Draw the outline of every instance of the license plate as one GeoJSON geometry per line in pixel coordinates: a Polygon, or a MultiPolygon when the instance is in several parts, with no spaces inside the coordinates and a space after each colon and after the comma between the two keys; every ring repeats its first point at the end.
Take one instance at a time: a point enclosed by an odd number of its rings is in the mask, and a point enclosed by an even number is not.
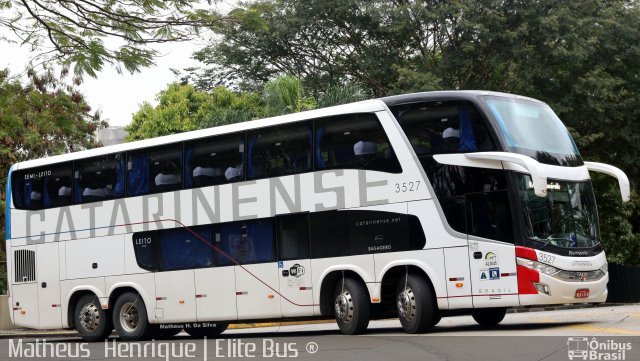
{"type": "Polygon", "coordinates": [[[588,298],[589,296],[589,289],[578,289],[575,294],[575,298],[588,298]]]}

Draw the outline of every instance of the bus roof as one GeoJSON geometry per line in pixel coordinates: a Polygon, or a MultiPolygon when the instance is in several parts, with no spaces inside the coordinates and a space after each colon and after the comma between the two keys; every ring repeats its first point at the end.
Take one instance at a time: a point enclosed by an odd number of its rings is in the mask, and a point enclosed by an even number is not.
{"type": "Polygon", "coordinates": [[[458,91],[435,91],[415,93],[380,98],[389,108],[396,105],[433,100],[468,100],[477,99],[478,97],[490,95],[491,96],[506,97],[516,99],[523,99],[540,103],[542,102],[536,99],[518,95],[506,93],[480,90],[462,90],[458,91]]]}
{"type": "Polygon", "coordinates": [[[13,170],[37,167],[55,163],[59,163],[103,155],[144,148],[174,143],[212,136],[237,132],[269,126],[283,124],[315,118],[344,114],[370,112],[375,112],[385,110],[385,105],[391,107],[399,104],[433,100],[472,100],[484,95],[489,95],[539,101],[534,99],[512,94],[477,90],[464,90],[460,91],[436,91],[415,93],[386,97],[313,110],[274,117],[243,122],[175,134],[86,150],[30,160],[14,164],[13,170]]]}

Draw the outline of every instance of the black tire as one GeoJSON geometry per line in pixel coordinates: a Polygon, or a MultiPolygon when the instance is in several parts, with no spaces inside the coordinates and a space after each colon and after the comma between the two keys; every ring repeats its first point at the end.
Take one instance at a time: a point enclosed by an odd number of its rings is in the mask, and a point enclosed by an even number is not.
{"type": "Polygon", "coordinates": [[[228,327],[228,323],[224,323],[218,322],[216,326],[208,327],[201,327],[193,328],[195,327],[185,328],[185,332],[187,332],[191,336],[197,338],[209,337],[216,336],[224,332],[228,327]]]}
{"type": "Polygon", "coordinates": [[[430,286],[425,279],[417,275],[410,274],[405,277],[400,278],[396,294],[396,309],[402,326],[405,332],[412,334],[424,332],[440,320],[437,320],[438,314],[434,296],[430,286]]]}
{"type": "Polygon", "coordinates": [[[343,334],[349,335],[360,334],[366,331],[370,318],[370,302],[367,289],[361,282],[351,278],[346,278],[343,280],[339,280],[334,292],[334,315],[338,326],[343,334]]]}
{"type": "Polygon", "coordinates": [[[431,326],[435,326],[441,321],[442,317],[440,313],[441,312],[436,312],[436,315],[435,315],[433,320],[431,326]]]}
{"type": "Polygon", "coordinates": [[[134,292],[126,292],[118,297],[115,303],[113,311],[113,324],[121,340],[126,341],[137,341],[150,338],[158,328],[149,324],[148,320],[146,307],[140,295],[134,292]]]}
{"type": "Polygon", "coordinates": [[[113,329],[111,318],[109,314],[109,310],[103,310],[97,296],[88,294],[80,297],[74,308],[74,316],[75,328],[84,341],[89,342],[95,342],[104,340],[110,335],[113,329]]]}
{"type": "Polygon", "coordinates": [[[494,326],[500,323],[504,318],[506,314],[506,308],[489,308],[485,309],[478,309],[473,311],[472,314],[473,319],[479,324],[483,326],[494,326]]]}

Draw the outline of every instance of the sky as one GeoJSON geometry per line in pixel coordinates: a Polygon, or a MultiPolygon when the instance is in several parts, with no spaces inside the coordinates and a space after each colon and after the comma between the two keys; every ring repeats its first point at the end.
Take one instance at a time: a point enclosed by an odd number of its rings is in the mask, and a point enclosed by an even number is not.
{"type": "MultiPolygon", "coordinates": [[[[140,72],[132,74],[125,71],[119,75],[114,66],[106,66],[98,73],[96,78],[85,76],[84,81],[79,87],[93,110],[100,110],[103,119],[108,121],[110,126],[125,126],[131,122],[132,114],[136,112],[144,101],[156,105],[156,95],[170,83],[178,80],[171,70],[172,68],[181,70],[199,63],[190,58],[194,51],[201,49],[207,44],[207,39],[197,39],[189,42],[160,44],[153,47],[160,53],[155,60],[156,65],[148,68],[143,68],[140,72]]],[[[0,41],[0,69],[8,68],[11,75],[24,74],[26,66],[34,54],[30,54],[29,45],[22,46],[4,41],[0,41]]],[[[237,0],[222,0],[215,3],[216,8],[223,13],[227,12],[237,5],[237,0]]],[[[4,29],[0,28],[0,36],[13,37],[4,29]]]]}
{"type": "MultiPolygon", "coordinates": [[[[125,126],[131,122],[132,116],[144,101],[156,104],[155,98],[157,93],[166,88],[167,84],[177,80],[176,76],[171,72],[170,68],[181,69],[198,64],[191,57],[192,53],[204,46],[204,41],[193,41],[181,43],[164,44],[154,47],[161,54],[156,60],[156,66],[142,69],[139,73],[131,74],[125,71],[119,75],[113,66],[107,66],[97,74],[97,78],[85,76],[83,84],[79,86],[93,110],[101,110],[102,118],[108,121],[111,126],[125,126]]],[[[31,57],[28,46],[21,46],[0,41],[0,69],[8,68],[13,76],[24,73],[25,67],[31,57]]]]}

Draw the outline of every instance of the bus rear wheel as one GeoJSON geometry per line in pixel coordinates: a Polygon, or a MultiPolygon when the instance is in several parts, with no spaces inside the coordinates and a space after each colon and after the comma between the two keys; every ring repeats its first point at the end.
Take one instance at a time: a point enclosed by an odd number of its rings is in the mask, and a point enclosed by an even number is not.
{"type": "Polygon", "coordinates": [[[360,282],[351,278],[345,278],[337,283],[334,294],[334,313],[337,325],[342,333],[348,335],[361,334],[366,330],[370,319],[370,303],[367,291],[364,285],[360,282]]]}
{"type": "Polygon", "coordinates": [[[506,308],[489,308],[485,309],[478,309],[473,311],[472,314],[473,319],[479,324],[483,326],[493,326],[499,324],[504,318],[506,314],[506,308]]]}
{"type": "Polygon", "coordinates": [[[197,338],[209,337],[218,335],[224,332],[228,327],[228,323],[216,323],[216,325],[212,326],[193,328],[194,327],[189,328],[185,328],[185,331],[191,336],[197,338]]]}
{"type": "Polygon", "coordinates": [[[113,312],[113,324],[121,340],[128,341],[138,341],[149,337],[154,331],[154,327],[149,324],[148,320],[146,307],[142,299],[138,293],[131,292],[127,292],[119,296],[116,301],[113,312]]]}
{"type": "Polygon", "coordinates": [[[434,325],[438,322],[433,293],[425,280],[417,275],[409,274],[407,276],[400,279],[396,295],[396,302],[398,317],[405,332],[414,334],[424,332],[430,327],[434,325]]]}
{"type": "Polygon", "coordinates": [[[101,341],[107,338],[113,329],[111,320],[108,313],[108,310],[102,309],[102,308],[97,296],[88,294],[81,297],[76,304],[74,309],[75,321],[74,319],[76,329],[84,341],[91,342],[101,341]]]}

